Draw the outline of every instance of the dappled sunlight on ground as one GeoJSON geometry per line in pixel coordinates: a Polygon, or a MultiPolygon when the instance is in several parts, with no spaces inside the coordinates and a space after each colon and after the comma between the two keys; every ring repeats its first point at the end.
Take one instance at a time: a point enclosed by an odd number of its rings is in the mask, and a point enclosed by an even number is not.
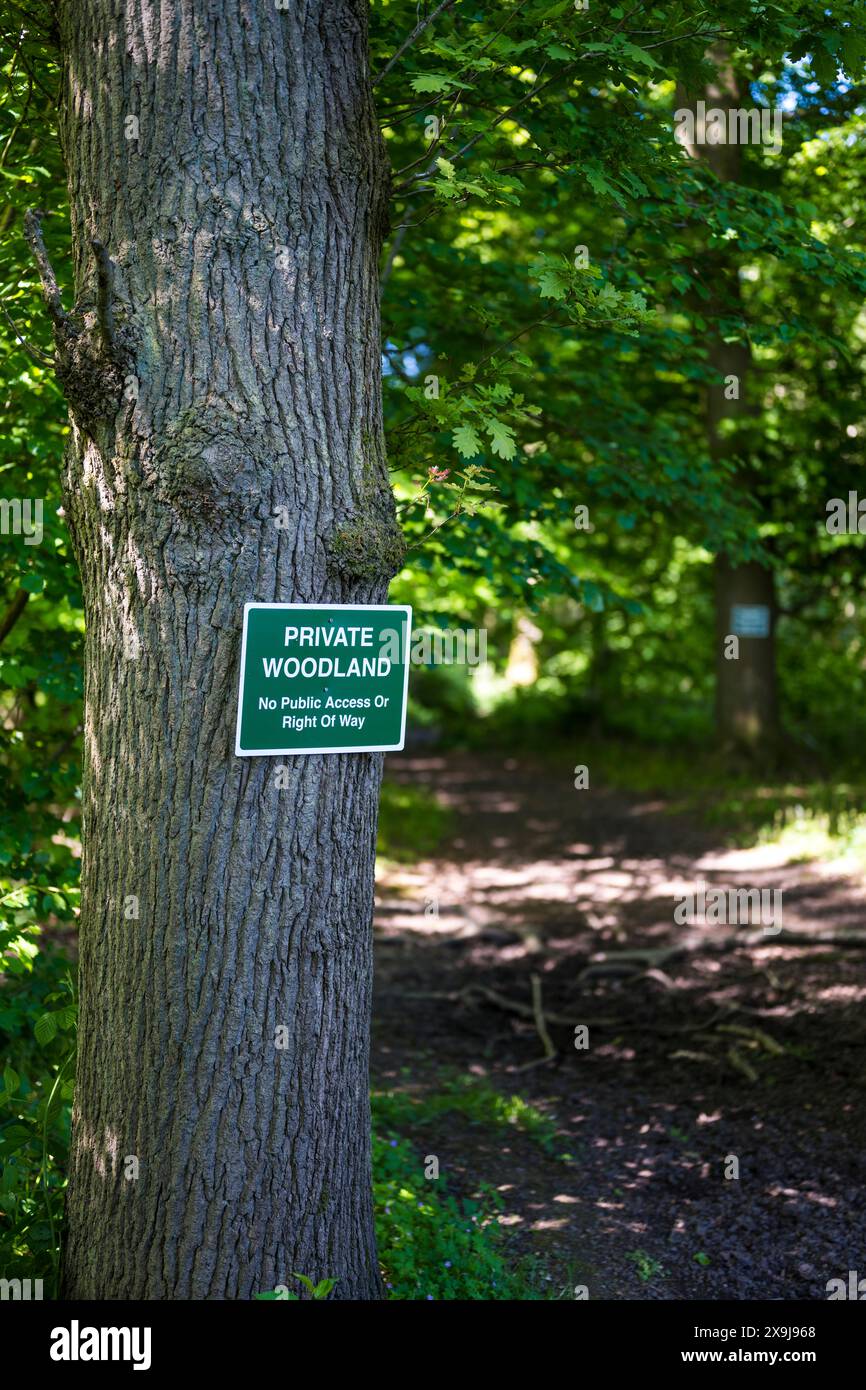
{"type": "Polygon", "coordinates": [[[390,1072],[389,1058],[410,1053],[415,1083],[431,1088],[448,1068],[482,1074],[507,1093],[517,1092],[557,1118],[556,1151],[542,1155],[525,1136],[487,1145],[475,1130],[443,1128],[438,1140],[455,1175],[497,1185],[506,1204],[500,1220],[531,1248],[582,1274],[595,1297],[821,1298],[825,1282],[862,1263],[866,1221],[859,1196],[864,1172],[864,952],[846,945],[847,935],[864,930],[865,886],[818,861],[796,862],[776,842],[732,849],[693,818],[672,817],[659,799],[573,790],[571,774],[504,758],[459,756],[389,759],[387,775],[432,787],[457,815],[453,837],[422,864],[385,866],[378,885],[376,1067],[390,1072]],[[675,922],[676,901],[704,888],[781,891],[785,936],[777,942],[759,923],[675,922]],[[547,1062],[534,1002],[538,1002],[556,1055],[547,1062]],[[576,1049],[574,1031],[579,1023],[589,1029],[589,1047],[576,1049]],[[733,1157],[740,1176],[727,1178],[724,1164],[733,1157]]]}

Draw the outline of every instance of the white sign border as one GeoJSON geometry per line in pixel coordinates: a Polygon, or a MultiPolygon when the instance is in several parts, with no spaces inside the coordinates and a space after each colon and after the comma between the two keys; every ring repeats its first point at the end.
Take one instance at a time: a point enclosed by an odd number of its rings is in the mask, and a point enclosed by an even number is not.
{"type": "Polygon", "coordinates": [[[407,715],[409,667],[411,663],[412,605],[389,604],[365,605],[327,603],[293,603],[249,601],[244,605],[238,707],[236,726],[235,755],[239,757],[262,757],[277,756],[290,757],[320,754],[333,754],[399,751],[404,748],[407,715]],[[266,749],[245,750],[241,746],[241,731],[249,612],[254,609],[307,610],[349,609],[359,612],[401,612],[406,615],[407,629],[400,741],[395,744],[373,746],[366,748],[351,746],[342,748],[266,749]]]}

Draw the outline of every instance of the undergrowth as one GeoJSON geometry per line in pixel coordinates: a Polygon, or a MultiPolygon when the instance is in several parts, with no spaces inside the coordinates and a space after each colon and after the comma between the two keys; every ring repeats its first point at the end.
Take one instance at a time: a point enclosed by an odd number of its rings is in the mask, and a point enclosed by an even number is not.
{"type": "Polygon", "coordinates": [[[430,792],[420,787],[385,780],[382,785],[379,810],[377,861],[380,867],[383,861],[413,862],[432,855],[451,831],[454,819],[453,813],[430,792]]]}
{"type": "MultiPolygon", "coordinates": [[[[451,1111],[492,1128],[517,1126],[549,1151],[556,1132],[552,1120],[517,1096],[505,1097],[475,1078],[453,1077],[436,1093],[421,1102],[397,1090],[373,1093],[373,1197],[381,1268],[388,1297],[397,1300],[486,1300],[543,1298],[537,1271],[529,1263],[514,1264],[497,1218],[503,1201],[491,1185],[480,1183],[469,1197],[452,1192],[445,1177],[431,1178],[418,1137],[425,1125],[451,1111]]],[[[71,1113],[75,1008],[71,970],[59,953],[46,952],[33,972],[33,958],[26,955],[19,971],[7,971],[0,994],[0,1036],[4,1057],[0,1121],[0,1279],[42,1280],[45,1298],[56,1298],[71,1113]]],[[[284,1294],[284,1298],[326,1297],[331,1290],[321,1283],[305,1295],[306,1275],[298,1274],[300,1295],[284,1294]]]]}
{"type": "Polygon", "coordinates": [[[794,858],[830,858],[849,853],[857,857],[866,869],[866,768],[849,768],[844,777],[817,777],[813,768],[788,767],[777,771],[747,768],[711,749],[655,747],[615,741],[601,741],[593,745],[590,769],[595,783],[632,795],[663,798],[666,814],[686,816],[723,835],[727,844],[743,849],[758,844],[777,844],[794,858]]]}

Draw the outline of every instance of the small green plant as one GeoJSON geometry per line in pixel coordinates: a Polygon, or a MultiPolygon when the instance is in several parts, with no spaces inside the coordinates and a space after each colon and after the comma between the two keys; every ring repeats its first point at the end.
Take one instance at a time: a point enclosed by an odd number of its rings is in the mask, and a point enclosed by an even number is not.
{"type": "Polygon", "coordinates": [[[660,1262],[640,1249],[627,1253],[627,1258],[635,1264],[638,1275],[642,1282],[648,1282],[654,1278],[663,1276],[665,1272],[664,1268],[660,1262]]]}
{"type": "MultiPolygon", "coordinates": [[[[312,1300],[323,1301],[328,1298],[338,1281],[331,1278],[325,1278],[315,1283],[307,1276],[296,1273],[292,1273],[290,1277],[299,1281],[307,1290],[312,1300]]],[[[281,1286],[276,1289],[257,1294],[253,1297],[259,1301],[301,1301],[299,1295],[293,1293],[285,1286],[281,1286]]]]}
{"type": "Polygon", "coordinates": [[[483,1183],[470,1198],[459,1199],[448,1191],[444,1177],[434,1182],[425,1179],[422,1158],[405,1138],[373,1136],[374,1205],[379,1256],[388,1298],[396,1300],[532,1300],[544,1297],[537,1289],[536,1271],[529,1265],[514,1264],[498,1221],[503,1202],[497,1191],[483,1183]]]}
{"type": "MultiPolygon", "coordinates": [[[[482,1080],[461,1074],[446,1077],[437,1093],[415,1099],[401,1091],[373,1092],[374,1115],[380,1124],[386,1124],[394,1128],[413,1129],[429,1123],[445,1113],[459,1113],[475,1123],[495,1129],[515,1128],[526,1134],[550,1154],[554,1151],[558,1128],[552,1118],[517,1095],[506,1096],[482,1080]]],[[[559,1155],[562,1161],[570,1161],[570,1155],[559,1155]]]]}
{"type": "MultiPolygon", "coordinates": [[[[541,1289],[541,1271],[530,1261],[514,1262],[498,1219],[503,1207],[501,1196],[488,1184],[479,1184],[470,1197],[460,1197],[449,1190],[445,1177],[430,1181],[424,1174],[423,1152],[409,1138],[446,1113],[458,1113],[492,1129],[519,1128],[549,1152],[556,1136],[555,1122],[518,1096],[507,1097],[475,1078],[457,1075],[446,1079],[440,1091],[417,1099],[397,1090],[373,1092],[373,1185],[375,1220],[381,1270],[389,1300],[538,1300],[551,1296],[541,1289]]],[[[296,1275],[312,1297],[327,1297],[334,1283],[325,1279],[317,1286],[304,1276],[296,1275]]],[[[299,1301],[298,1296],[283,1289],[255,1295],[260,1300],[299,1301]]]]}
{"type": "Polygon", "coordinates": [[[0,994],[0,1038],[6,1058],[0,1095],[0,1277],[42,1279],[47,1292],[56,1296],[59,1276],[60,1236],[66,1180],[73,1081],[74,1035],[77,1013],[73,979],[67,962],[57,953],[38,953],[39,970],[31,973],[34,956],[27,954],[5,958],[6,971],[0,994]],[[23,968],[14,968],[17,960],[25,961],[23,968]]]}

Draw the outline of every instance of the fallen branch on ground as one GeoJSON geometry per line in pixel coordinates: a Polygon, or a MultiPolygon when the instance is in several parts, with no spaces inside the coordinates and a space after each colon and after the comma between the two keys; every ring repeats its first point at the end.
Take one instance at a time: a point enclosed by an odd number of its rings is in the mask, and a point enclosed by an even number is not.
{"type": "Polygon", "coordinates": [[[535,1025],[544,1050],[546,1060],[556,1056],[556,1049],[553,1044],[546,1024],[542,1001],[541,977],[534,973],[531,977],[532,1003],[535,1025]]]}
{"type": "MultiPolygon", "coordinates": [[[[503,1010],[535,1021],[534,1008],[530,1005],[511,1000],[486,986],[476,984],[466,986],[458,991],[412,991],[402,994],[403,998],[434,999],[456,1003],[472,1001],[473,996],[477,996],[503,1010]]],[[[548,1022],[572,1028],[579,1025],[592,1026],[622,1026],[622,1020],[611,1018],[581,1019],[573,1019],[558,1013],[547,1011],[545,1017],[548,1022]]]]}
{"type": "Polygon", "coordinates": [[[633,948],[605,952],[601,960],[591,962],[577,976],[578,983],[604,975],[635,975],[659,971],[660,967],[674,960],[703,951],[713,954],[723,954],[743,950],[785,946],[794,946],[805,949],[827,946],[855,949],[866,949],[866,932],[830,932],[810,933],[782,930],[772,934],[762,932],[745,936],[733,933],[713,941],[704,934],[670,946],[657,948],[633,948]]]}

